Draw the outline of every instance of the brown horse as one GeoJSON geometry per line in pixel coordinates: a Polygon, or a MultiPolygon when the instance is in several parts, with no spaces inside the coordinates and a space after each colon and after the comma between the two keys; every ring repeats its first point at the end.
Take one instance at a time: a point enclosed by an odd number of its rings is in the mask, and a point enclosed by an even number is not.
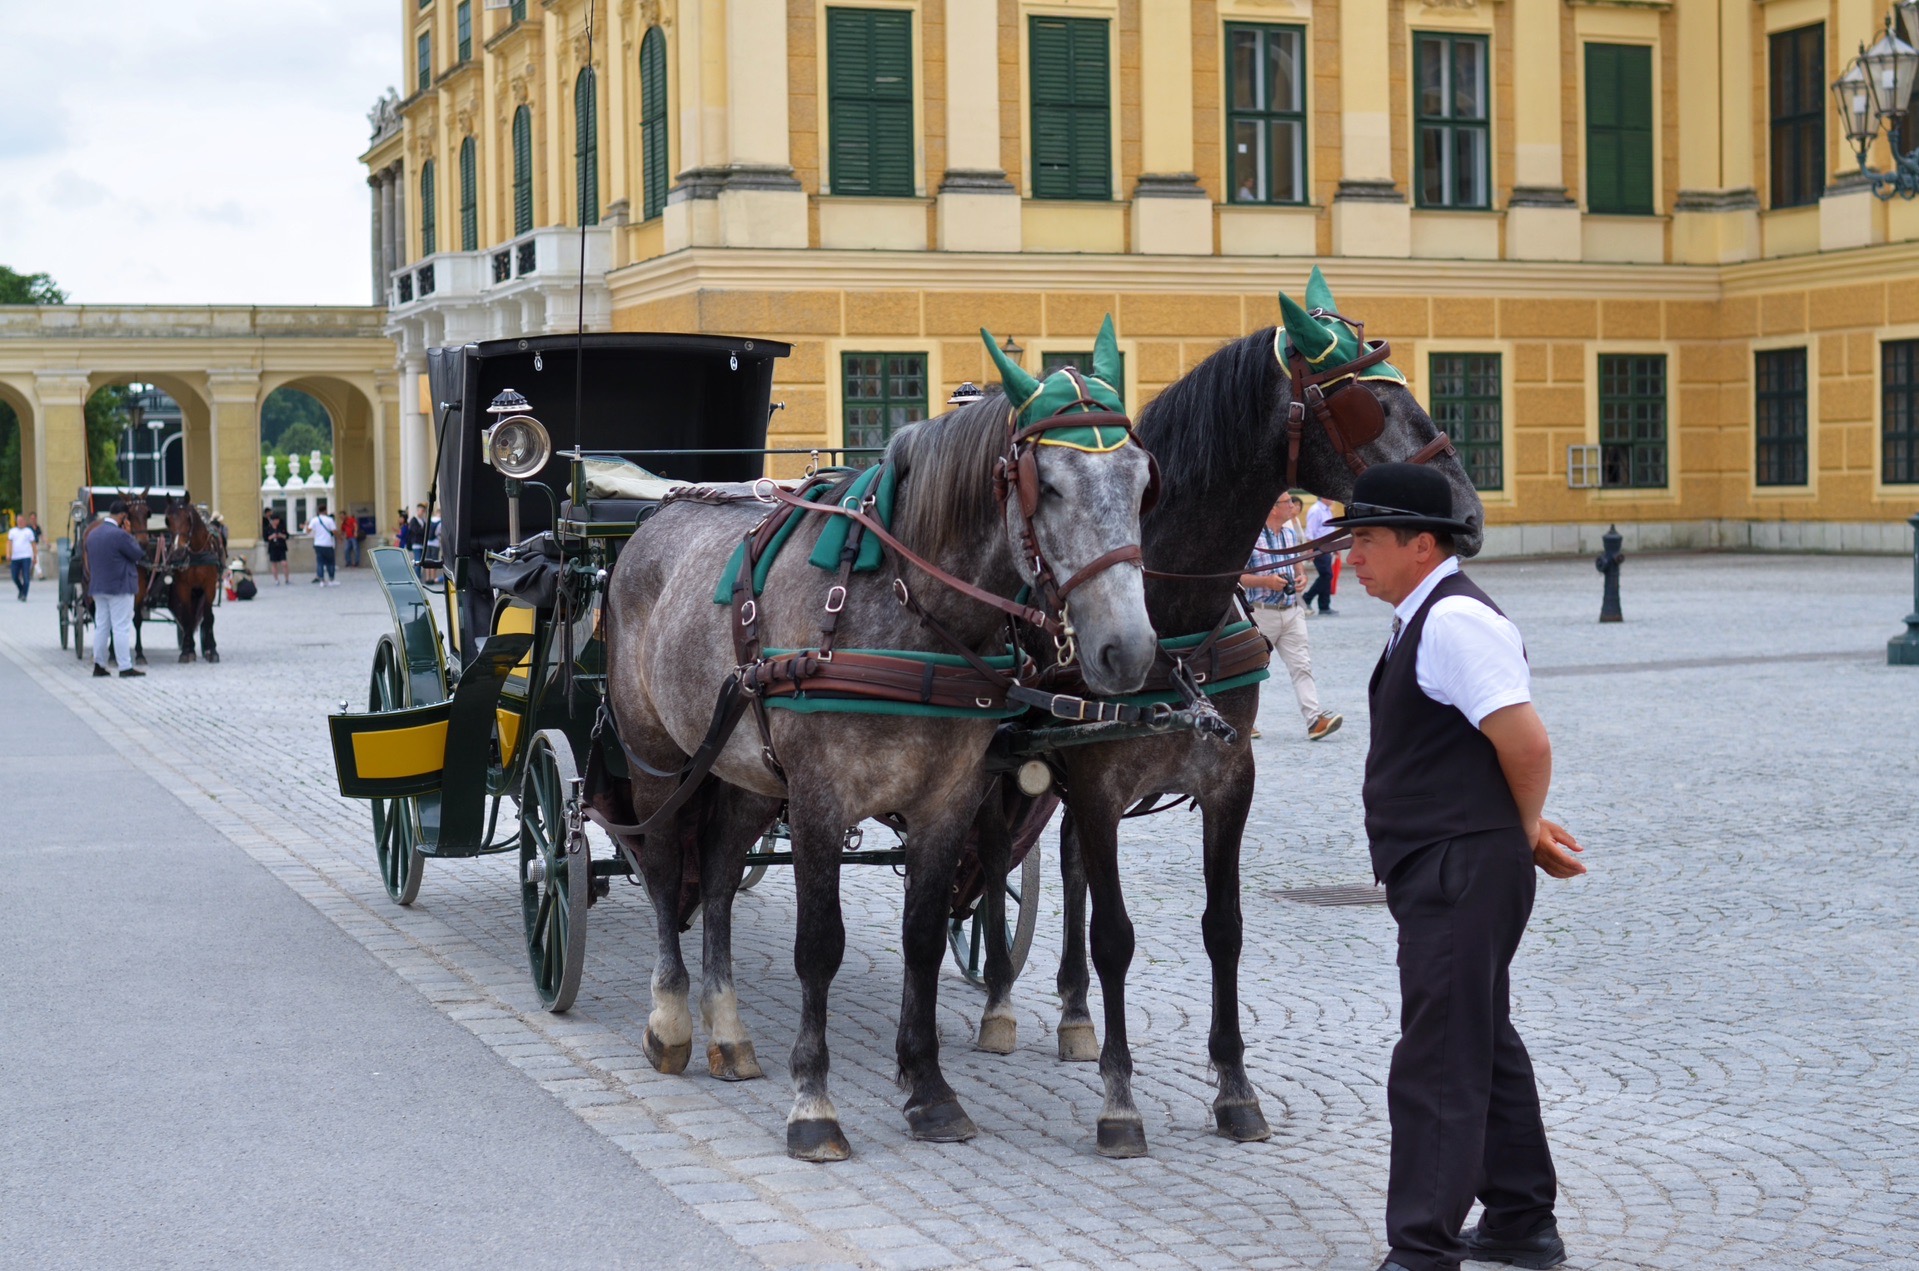
{"type": "Polygon", "coordinates": [[[217,663],[220,659],[214,636],[214,608],[224,565],[224,543],[195,505],[183,497],[170,506],[166,515],[168,538],[165,566],[170,578],[168,605],[178,629],[180,646],[179,662],[186,663],[195,661],[194,632],[198,630],[201,650],[208,662],[217,663]]]}

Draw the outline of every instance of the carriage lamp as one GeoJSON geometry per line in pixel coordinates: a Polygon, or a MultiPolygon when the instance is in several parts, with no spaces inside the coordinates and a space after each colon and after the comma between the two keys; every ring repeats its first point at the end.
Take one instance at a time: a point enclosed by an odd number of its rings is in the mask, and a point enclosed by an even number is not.
{"type": "Polygon", "coordinates": [[[519,479],[534,475],[544,467],[552,455],[552,446],[546,427],[532,415],[516,415],[501,420],[485,433],[485,454],[488,463],[509,478],[519,479]]]}

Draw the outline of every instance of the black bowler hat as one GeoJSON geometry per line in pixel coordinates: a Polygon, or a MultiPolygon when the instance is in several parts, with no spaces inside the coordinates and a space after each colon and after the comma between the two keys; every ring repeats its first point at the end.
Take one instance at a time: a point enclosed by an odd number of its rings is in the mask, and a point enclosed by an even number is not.
{"type": "Polygon", "coordinates": [[[1375,526],[1471,535],[1476,528],[1469,522],[1454,516],[1451,485],[1443,474],[1425,465],[1395,462],[1371,466],[1358,476],[1344,516],[1327,521],[1329,527],[1345,530],[1375,526]]]}

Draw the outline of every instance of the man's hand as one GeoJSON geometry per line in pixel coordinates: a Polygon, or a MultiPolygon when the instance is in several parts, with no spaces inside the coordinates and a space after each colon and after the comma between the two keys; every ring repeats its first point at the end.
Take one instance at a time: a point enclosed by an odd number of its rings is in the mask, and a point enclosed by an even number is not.
{"type": "Polygon", "coordinates": [[[1564,880],[1587,873],[1585,865],[1574,854],[1583,852],[1583,848],[1566,828],[1542,817],[1528,829],[1535,865],[1550,877],[1564,880]]]}

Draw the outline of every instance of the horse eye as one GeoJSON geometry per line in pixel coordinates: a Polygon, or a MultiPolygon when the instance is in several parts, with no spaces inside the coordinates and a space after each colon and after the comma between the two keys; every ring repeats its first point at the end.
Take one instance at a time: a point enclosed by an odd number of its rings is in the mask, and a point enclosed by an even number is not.
{"type": "Polygon", "coordinates": [[[1057,499],[1060,496],[1058,490],[1048,482],[1042,481],[1040,486],[1042,497],[1057,499]]]}

